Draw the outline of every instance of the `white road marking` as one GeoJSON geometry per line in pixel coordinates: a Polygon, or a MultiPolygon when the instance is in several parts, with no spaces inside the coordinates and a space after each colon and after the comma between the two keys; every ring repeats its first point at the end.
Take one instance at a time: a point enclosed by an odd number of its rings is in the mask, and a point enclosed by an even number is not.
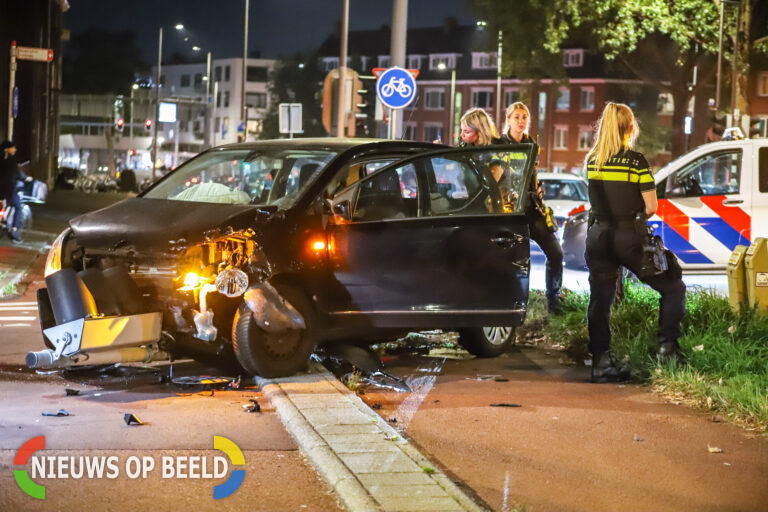
{"type": "Polygon", "coordinates": [[[0,324],[0,327],[31,327],[32,325],[33,324],[23,323],[12,323],[10,324],[0,324]]]}
{"type": "Polygon", "coordinates": [[[38,318],[35,316],[0,316],[0,321],[28,321],[35,320],[38,318]]]}
{"type": "Polygon", "coordinates": [[[0,312],[11,311],[35,311],[38,309],[37,308],[30,306],[6,306],[0,305],[0,312]]]}
{"type": "Polygon", "coordinates": [[[509,483],[509,471],[506,471],[503,491],[503,495],[502,512],[509,512],[508,505],[509,483]]]}
{"type": "Polygon", "coordinates": [[[402,402],[393,415],[397,420],[397,428],[402,434],[406,431],[409,424],[417,412],[420,406],[436,381],[447,358],[444,358],[440,361],[435,361],[434,366],[430,367],[419,367],[415,371],[418,375],[412,375],[406,378],[406,383],[413,392],[402,402]]]}
{"type": "Polygon", "coordinates": [[[37,302],[31,301],[14,301],[10,302],[0,302],[0,308],[2,308],[8,306],[32,306],[36,308],[37,306],[37,302]]]}

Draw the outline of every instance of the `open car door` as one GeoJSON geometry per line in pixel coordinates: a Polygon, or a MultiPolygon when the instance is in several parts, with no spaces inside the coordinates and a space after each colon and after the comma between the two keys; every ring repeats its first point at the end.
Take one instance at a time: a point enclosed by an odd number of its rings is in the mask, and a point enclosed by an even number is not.
{"type": "Polygon", "coordinates": [[[454,327],[492,325],[519,325],[523,321],[528,299],[529,265],[530,256],[528,224],[524,213],[527,189],[537,150],[534,144],[441,150],[404,159],[382,168],[336,194],[331,200],[332,218],[327,228],[332,279],[347,292],[330,309],[333,323],[368,325],[382,327],[454,327]]]}

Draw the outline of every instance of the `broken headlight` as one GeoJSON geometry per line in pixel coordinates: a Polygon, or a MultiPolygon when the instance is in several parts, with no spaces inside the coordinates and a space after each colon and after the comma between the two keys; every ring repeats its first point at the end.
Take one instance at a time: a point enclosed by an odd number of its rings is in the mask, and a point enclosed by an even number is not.
{"type": "Polygon", "coordinates": [[[218,274],[215,283],[218,292],[230,298],[236,297],[242,295],[247,289],[249,282],[247,274],[241,270],[229,268],[222,271],[218,274]]]}
{"type": "Polygon", "coordinates": [[[68,228],[61,232],[53,243],[47,256],[44,275],[46,277],[62,269],[62,251],[64,243],[72,228],[68,228]]]}

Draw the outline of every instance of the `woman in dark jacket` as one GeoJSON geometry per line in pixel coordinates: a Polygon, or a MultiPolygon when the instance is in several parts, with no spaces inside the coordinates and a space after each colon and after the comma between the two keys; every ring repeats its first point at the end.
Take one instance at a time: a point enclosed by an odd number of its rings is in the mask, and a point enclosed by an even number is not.
{"type": "MultiPolygon", "coordinates": [[[[546,218],[546,208],[543,201],[543,195],[540,189],[536,169],[534,173],[529,192],[529,201],[526,213],[528,219],[531,238],[536,242],[547,257],[546,274],[546,294],[549,313],[560,314],[560,289],[562,285],[563,265],[563,252],[555,233],[548,225],[546,218]]],[[[512,144],[525,143],[534,143],[533,139],[528,135],[530,120],[530,111],[523,102],[516,102],[507,107],[504,131],[501,138],[504,142],[512,144]]]]}

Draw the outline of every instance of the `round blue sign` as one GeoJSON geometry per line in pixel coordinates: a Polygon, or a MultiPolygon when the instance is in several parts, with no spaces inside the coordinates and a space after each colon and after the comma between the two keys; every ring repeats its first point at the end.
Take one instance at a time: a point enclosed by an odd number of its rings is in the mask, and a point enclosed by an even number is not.
{"type": "Polygon", "coordinates": [[[414,100],[416,93],[416,82],[413,76],[405,69],[398,67],[392,67],[385,70],[378,78],[376,86],[377,95],[380,101],[386,106],[393,109],[401,109],[406,107],[414,100]]]}

